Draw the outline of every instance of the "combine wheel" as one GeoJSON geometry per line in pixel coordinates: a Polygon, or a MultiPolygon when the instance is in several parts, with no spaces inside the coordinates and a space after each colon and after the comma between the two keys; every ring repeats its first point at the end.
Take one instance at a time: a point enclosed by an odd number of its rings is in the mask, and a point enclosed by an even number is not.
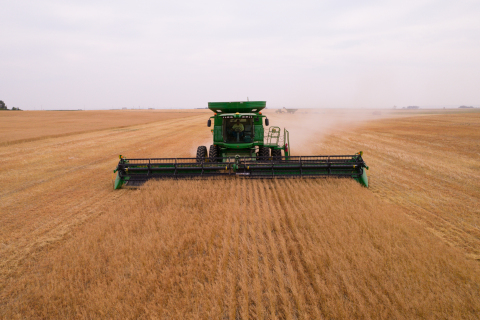
{"type": "Polygon", "coordinates": [[[282,155],[281,150],[282,149],[273,149],[272,148],[271,153],[273,160],[281,160],[282,155]]]}
{"type": "Polygon", "coordinates": [[[207,150],[206,146],[200,146],[197,148],[196,161],[197,162],[204,162],[206,161],[208,156],[207,151],[207,150]]]}
{"type": "Polygon", "coordinates": [[[265,147],[261,146],[259,148],[258,156],[258,160],[262,161],[263,160],[268,160],[270,156],[270,148],[265,147]]]}
{"type": "Polygon", "coordinates": [[[218,162],[218,159],[215,158],[218,158],[220,156],[218,147],[214,145],[210,145],[209,156],[210,163],[211,162],[218,162]]]}

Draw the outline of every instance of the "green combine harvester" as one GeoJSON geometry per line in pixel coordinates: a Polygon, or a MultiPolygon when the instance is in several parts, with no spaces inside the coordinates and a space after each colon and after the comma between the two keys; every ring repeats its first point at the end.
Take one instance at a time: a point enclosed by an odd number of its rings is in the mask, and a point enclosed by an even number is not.
{"type": "Polygon", "coordinates": [[[124,186],[140,186],[146,181],[152,179],[179,178],[190,178],[224,176],[248,178],[290,178],[345,177],[354,179],[368,188],[368,179],[365,171],[368,167],[362,159],[362,152],[352,155],[291,156],[288,130],[273,126],[266,130],[269,125],[269,119],[261,112],[266,106],[266,101],[244,101],[242,102],[209,102],[207,107],[215,113],[208,119],[207,126],[212,127],[213,142],[208,151],[206,146],[199,146],[195,158],[142,158],[130,159],[120,156],[120,160],[114,172],[116,176],[113,189],[118,189],[124,186]]]}

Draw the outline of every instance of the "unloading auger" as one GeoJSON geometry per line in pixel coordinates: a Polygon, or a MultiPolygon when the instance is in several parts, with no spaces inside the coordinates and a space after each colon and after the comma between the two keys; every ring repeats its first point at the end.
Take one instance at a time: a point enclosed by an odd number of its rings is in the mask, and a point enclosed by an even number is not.
{"type": "Polygon", "coordinates": [[[243,101],[241,102],[209,102],[207,107],[215,113],[208,119],[207,126],[211,127],[213,121],[213,143],[207,152],[206,146],[199,146],[195,158],[139,158],[133,159],[120,156],[120,160],[114,172],[116,176],[113,189],[118,189],[124,186],[140,186],[146,181],[152,179],[212,177],[219,176],[227,176],[249,178],[290,178],[297,177],[304,178],[333,177],[352,178],[368,188],[368,179],[365,171],[368,167],[363,160],[361,151],[352,155],[290,156],[289,131],[273,126],[265,133],[264,125],[269,127],[269,119],[260,111],[266,107],[266,101],[243,101]]]}

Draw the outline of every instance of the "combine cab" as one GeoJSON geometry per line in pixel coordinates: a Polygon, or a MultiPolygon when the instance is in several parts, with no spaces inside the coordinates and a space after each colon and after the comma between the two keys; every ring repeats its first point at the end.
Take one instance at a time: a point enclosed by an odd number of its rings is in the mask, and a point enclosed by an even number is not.
{"type": "Polygon", "coordinates": [[[289,131],[272,125],[267,132],[264,126],[269,126],[269,120],[260,111],[266,107],[266,101],[245,101],[243,102],[209,102],[207,107],[215,113],[208,119],[207,126],[212,128],[213,142],[208,151],[206,146],[199,146],[195,158],[160,158],[128,159],[121,156],[117,167],[113,172],[117,174],[113,188],[118,189],[124,186],[139,186],[149,179],[210,177],[215,176],[238,176],[246,178],[279,178],[302,177],[308,178],[323,177],[343,177],[352,178],[368,188],[368,180],[365,172],[368,168],[362,158],[362,151],[354,155],[318,156],[290,156],[289,131]]]}

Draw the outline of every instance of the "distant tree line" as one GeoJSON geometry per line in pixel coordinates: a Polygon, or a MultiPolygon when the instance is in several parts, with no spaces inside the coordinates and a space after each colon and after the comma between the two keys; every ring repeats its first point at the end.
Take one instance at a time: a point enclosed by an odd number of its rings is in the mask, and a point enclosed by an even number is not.
{"type": "MultiPolygon", "coordinates": [[[[8,110],[8,109],[6,105],[3,100],[0,100],[0,110],[8,110]]],[[[20,110],[18,111],[22,110],[20,108],[12,107],[11,111],[12,109],[13,111],[20,110]]]]}

